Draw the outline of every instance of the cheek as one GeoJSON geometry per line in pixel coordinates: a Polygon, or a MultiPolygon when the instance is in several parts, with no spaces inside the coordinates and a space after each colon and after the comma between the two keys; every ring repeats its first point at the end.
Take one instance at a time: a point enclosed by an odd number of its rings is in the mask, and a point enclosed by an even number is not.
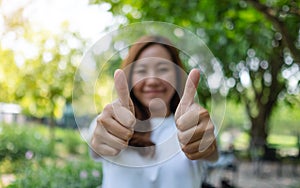
{"type": "Polygon", "coordinates": [[[175,83],[177,83],[175,74],[172,74],[172,78],[170,82],[171,86],[174,88],[178,87],[177,86],[177,84],[175,83]]]}
{"type": "Polygon", "coordinates": [[[143,85],[143,83],[141,82],[132,82],[132,90],[135,96],[138,96],[142,89],[143,85]]]}
{"type": "Polygon", "coordinates": [[[145,78],[145,77],[134,74],[133,75],[131,81],[132,79],[132,87],[134,87],[138,85],[139,85],[139,88],[141,84],[145,78]]]}
{"type": "Polygon", "coordinates": [[[175,74],[166,74],[165,76],[160,79],[164,80],[165,85],[167,85],[169,89],[170,86],[174,91],[177,86],[176,85],[177,81],[176,83],[176,78],[175,74]]]}
{"type": "Polygon", "coordinates": [[[168,92],[168,98],[170,98],[171,99],[176,91],[175,87],[172,85],[171,86],[169,82],[167,86],[168,92]]]}

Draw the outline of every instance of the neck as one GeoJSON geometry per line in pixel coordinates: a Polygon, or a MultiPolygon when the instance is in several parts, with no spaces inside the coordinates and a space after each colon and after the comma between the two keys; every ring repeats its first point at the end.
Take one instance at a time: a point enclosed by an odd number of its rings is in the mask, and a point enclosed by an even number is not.
{"type": "Polygon", "coordinates": [[[149,107],[150,117],[166,117],[170,115],[171,113],[169,105],[166,105],[162,99],[156,98],[154,99],[152,99],[150,103],[148,109],[149,107]]]}
{"type": "Polygon", "coordinates": [[[151,118],[156,117],[166,117],[170,116],[171,113],[170,110],[163,109],[161,110],[155,109],[157,110],[152,110],[150,109],[151,118]]]}

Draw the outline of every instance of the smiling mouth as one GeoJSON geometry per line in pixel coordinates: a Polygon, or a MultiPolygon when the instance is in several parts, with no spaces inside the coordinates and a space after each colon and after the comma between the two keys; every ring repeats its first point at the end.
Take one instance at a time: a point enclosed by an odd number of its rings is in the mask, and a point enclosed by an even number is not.
{"type": "Polygon", "coordinates": [[[155,96],[164,94],[164,91],[162,90],[152,90],[148,91],[144,91],[144,94],[150,96],[155,96]]]}
{"type": "Polygon", "coordinates": [[[145,91],[143,92],[147,94],[150,93],[163,93],[165,91],[163,90],[147,90],[149,91],[145,91]]]}

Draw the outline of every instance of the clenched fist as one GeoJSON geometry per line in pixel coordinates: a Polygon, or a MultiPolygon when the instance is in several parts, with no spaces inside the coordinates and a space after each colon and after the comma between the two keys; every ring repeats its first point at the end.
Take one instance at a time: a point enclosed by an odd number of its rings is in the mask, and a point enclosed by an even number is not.
{"type": "Polygon", "coordinates": [[[133,135],[136,119],[134,115],[134,107],[129,92],[125,74],[122,70],[116,70],[114,77],[115,83],[115,87],[118,97],[118,99],[112,103],[107,105],[103,110],[103,111],[97,119],[97,125],[94,131],[91,141],[91,145],[95,153],[99,155],[110,156],[114,156],[118,154],[121,150],[126,148],[130,139],[133,135]]]}
{"type": "Polygon", "coordinates": [[[199,70],[193,69],[190,73],[186,82],[184,91],[183,96],[176,110],[175,115],[175,120],[178,130],[178,138],[181,145],[182,150],[189,159],[204,159],[213,161],[217,159],[218,157],[217,149],[216,144],[214,132],[214,126],[210,118],[208,111],[202,107],[198,104],[194,102],[194,96],[200,79],[200,75],[199,70]]]}

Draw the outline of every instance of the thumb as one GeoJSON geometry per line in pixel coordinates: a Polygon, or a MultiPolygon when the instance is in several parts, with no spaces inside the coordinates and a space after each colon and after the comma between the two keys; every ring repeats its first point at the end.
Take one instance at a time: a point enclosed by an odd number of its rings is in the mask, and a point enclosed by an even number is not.
{"type": "Polygon", "coordinates": [[[123,106],[128,109],[132,112],[134,112],[133,104],[131,99],[130,96],[128,85],[127,81],[126,76],[123,70],[119,69],[117,69],[114,74],[114,78],[115,88],[120,102],[122,106],[123,106]]]}
{"type": "Polygon", "coordinates": [[[184,90],[183,95],[176,110],[175,115],[175,119],[178,119],[187,109],[193,102],[194,104],[194,97],[196,93],[198,84],[200,79],[200,73],[198,69],[192,69],[187,78],[184,90]]]}

